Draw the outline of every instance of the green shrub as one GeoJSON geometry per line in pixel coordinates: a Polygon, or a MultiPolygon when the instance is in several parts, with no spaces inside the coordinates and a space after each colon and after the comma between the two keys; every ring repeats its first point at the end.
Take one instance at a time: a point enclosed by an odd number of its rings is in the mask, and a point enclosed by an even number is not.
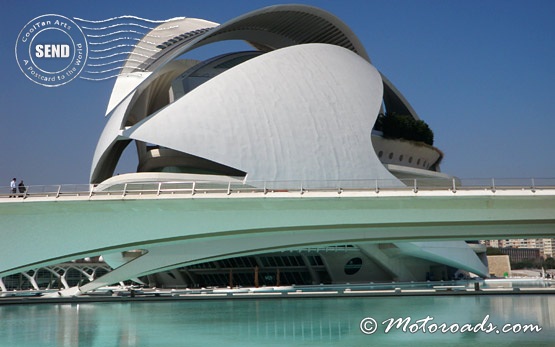
{"type": "Polygon", "coordinates": [[[387,113],[385,114],[380,114],[374,128],[383,132],[384,137],[393,138],[400,138],[408,140],[423,142],[430,145],[433,145],[434,139],[434,135],[432,131],[424,121],[415,119],[409,115],[401,115],[394,113],[387,113]]]}

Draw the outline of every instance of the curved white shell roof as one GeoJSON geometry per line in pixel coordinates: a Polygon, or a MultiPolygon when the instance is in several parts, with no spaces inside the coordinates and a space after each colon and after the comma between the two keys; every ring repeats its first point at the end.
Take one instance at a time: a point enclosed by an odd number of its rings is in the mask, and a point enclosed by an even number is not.
{"type": "Polygon", "coordinates": [[[303,179],[318,180],[339,180],[372,178],[393,179],[392,175],[381,165],[372,146],[370,130],[375,122],[380,108],[383,84],[378,71],[359,56],[343,48],[325,44],[308,44],[283,48],[250,60],[210,80],[162,110],[123,133],[124,137],[156,144],[208,159],[247,172],[249,181],[278,181],[303,179]]]}
{"type": "Polygon", "coordinates": [[[370,60],[363,46],[348,26],[331,14],[315,7],[303,5],[277,5],[260,9],[235,18],[221,25],[201,19],[191,18],[181,18],[161,24],[144,37],[150,41],[158,44],[159,52],[144,51],[140,43],[131,54],[134,58],[143,57],[139,68],[131,68],[126,65],[122,70],[126,75],[117,79],[109,104],[107,114],[134,88],[144,81],[154,71],[186,52],[210,43],[227,40],[245,40],[255,47],[263,51],[268,51],[292,45],[317,42],[338,45],[353,51],[369,61],[370,60]],[[165,31],[162,39],[156,31],[162,28],[173,28],[165,31]]]}
{"type": "Polygon", "coordinates": [[[380,74],[372,65],[361,43],[348,27],[333,15],[314,7],[299,5],[278,5],[252,12],[210,29],[214,23],[190,20],[195,28],[206,25],[206,29],[198,29],[160,44],[160,51],[143,64],[145,72],[132,72],[117,81],[110,102],[107,124],[97,145],[91,171],[91,183],[98,183],[110,177],[125,146],[134,140],[157,145],[192,155],[245,172],[249,181],[387,179],[398,182],[380,162],[372,146],[371,130],[382,105],[385,84],[380,74]],[[168,79],[171,61],[186,52],[209,43],[229,39],[243,39],[265,53],[230,69],[152,114],[136,115],[138,109],[155,88],[162,88],[161,77],[168,79]]]}

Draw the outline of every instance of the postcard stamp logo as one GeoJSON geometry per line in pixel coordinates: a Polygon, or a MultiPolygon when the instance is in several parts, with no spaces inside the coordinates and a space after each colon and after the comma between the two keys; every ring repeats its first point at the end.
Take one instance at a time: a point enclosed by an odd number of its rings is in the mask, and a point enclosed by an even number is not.
{"type": "Polygon", "coordinates": [[[18,36],[15,48],[16,60],[22,72],[33,82],[46,87],[55,87],[63,85],[76,78],[85,66],[88,54],[88,46],[86,37],[81,29],[72,19],[56,14],[46,14],[35,18],[26,24],[20,32],[18,36]]]}

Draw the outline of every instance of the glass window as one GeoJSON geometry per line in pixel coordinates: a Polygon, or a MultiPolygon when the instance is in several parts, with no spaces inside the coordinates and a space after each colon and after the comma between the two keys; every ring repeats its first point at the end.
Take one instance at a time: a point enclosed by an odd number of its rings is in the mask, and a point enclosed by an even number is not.
{"type": "Polygon", "coordinates": [[[355,274],[361,269],[362,265],[362,259],[358,257],[349,260],[346,264],[344,268],[345,274],[349,275],[353,275],[355,274]]]}

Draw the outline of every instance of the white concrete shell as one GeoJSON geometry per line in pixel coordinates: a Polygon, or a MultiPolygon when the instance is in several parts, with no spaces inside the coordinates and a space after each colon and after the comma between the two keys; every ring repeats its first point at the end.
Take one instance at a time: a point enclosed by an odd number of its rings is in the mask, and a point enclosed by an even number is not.
{"type": "Polygon", "coordinates": [[[205,20],[193,18],[178,18],[173,20],[163,23],[152,29],[150,33],[144,36],[144,40],[138,42],[135,47],[129,55],[129,59],[123,66],[119,76],[116,80],[108,105],[106,114],[109,114],[123,99],[149,76],[153,71],[151,67],[153,63],[158,62],[160,53],[166,45],[165,42],[173,37],[177,37],[182,41],[187,42],[198,36],[203,34],[209,29],[219,24],[205,20]],[[152,44],[155,44],[158,51],[152,49],[152,44]]]}
{"type": "Polygon", "coordinates": [[[374,178],[395,180],[381,164],[372,146],[370,130],[375,122],[380,108],[383,83],[377,70],[360,56],[343,48],[327,44],[306,44],[280,49],[252,59],[210,80],[140,123],[123,132],[124,137],[155,144],[211,160],[246,172],[248,181],[329,180],[344,180],[374,178]]]}
{"type": "MultiPolygon", "coordinates": [[[[319,180],[372,178],[396,180],[376,159],[369,136],[363,130],[370,132],[383,101],[410,111],[416,115],[403,97],[383,98],[383,84],[393,93],[398,93],[386,79],[385,83],[370,64],[370,60],[360,41],[346,25],[334,16],[317,8],[300,5],[280,5],[265,8],[243,15],[217,27],[211,22],[193,19],[181,19],[176,21],[186,32],[159,45],[160,51],[149,56],[142,65],[141,71],[134,71],[117,79],[108,108],[108,123],[97,145],[91,171],[91,183],[99,183],[112,176],[122,151],[132,139],[162,138],[168,145],[153,141],[149,142],[191,154],[191,150],[211,155],[200,157],[222,164],[229,162],[233,168],[245,172],[250,180],[319,180]],[[150,117],[149,121],[139,125],[134,120],[139,98],[170,71],[175,75],[175,69],[170,69],[172,60],[193,49],[214,42],[241,38],[263,52],[279,52],[282,63],[274,61],[272,69],[263,67],[261,63],[235,66],[229,73],[234,77],[219,77],[207,85],[185,98],[153,115],[142,109],[142,118],[150,117]],[[217,146],[197,151],[198,143],[193,149],[189,139],[182,139],[178,145],[173,123],[162,124],[161,119],[174,121],[181,116],[168,114],[172,111],[181,112],[192,107],[197,114],[187,114],[187,122],[180,118],[179,127],[203,121],[205,111],[218,112],[216,105],[204,105],[207,109],[201,109],[203,101],[193,99],[193,95],[208,97],[214,102],[225,101],[225,106],[242,113],[247,107],[250,115],[234,114],[219,107],[234,119],[250,122],[254,121],[253,114],[258,112],[257,124],[271,124],[279,112],[289,112],[279,125],[281,140],[288,134],[287,141],[295,140],[287,149],[290,153],[307,152],[318,147],[312,158],[300,155],[288,159],[288,174],[267,174],[283,163],[271,162],[272,158],[284,158],[285,141],[278,143],[276,136],[265,138],[269,132],[259,135],[251,128],[245,137],[246,131],[236,126],[226,129],[224,136],[228,142],[238,138],[242,140],[240,152],[234,146],[226,147],[234,153],[215,153],[217,146]],[[275,167],[251,172],[256,159],[270,160],[266,164],[275,167]],[[331,174],[319,170],[329,163],[342,165],[331,174]],[[357,63],[352,66],[342,60],[348,50],[353,52],[348,59],[357,63]],[[312,46],[299,47],[311,43],[321,43],[335,47],[312,46]],[[272,93],[272,87],[280,89],[279,100],[272,93]],[[304,59],[297,62],[294,55],[302,51],[304,59]],[[253,157],[245,168],[245,159],[249,153],[253,157]],[[242,96],[243,91],[258,99],[254,100],[242,96]],[[291,68],[288,75],[287,80],[280,77],[291,68]],[[262,151],[256,151],[261,142],[265,144],[262,151]],[[331,56],[323,58],[324,50],[328,50],[331,56]],[[331,132],[337,142],[329,143],[331,132]],[[303,89],[300,95],[291,91],[303,89]],[[168,131],[174,131],[174,137],[170,138],[168,131]],[[291,51],[284,48],[299,46],[291,51]],[[371,79],[363,84],[363,77],[371,79]],[[318,47],[319,53],[310,52],[318,47]],[[322,121],[326,116],[330,124],[322,121]],[[299,147],[309,143],[312,147],[299,147]]],[[[210,136],[209,132],[194,135],[221,144],[222,139],[210,136]]],[[[272,60],[271,55],[252,59],[267,62],[272,60]]],[[[148,102],[143,99],[144,109],[148,108],[148,102]]]]}

